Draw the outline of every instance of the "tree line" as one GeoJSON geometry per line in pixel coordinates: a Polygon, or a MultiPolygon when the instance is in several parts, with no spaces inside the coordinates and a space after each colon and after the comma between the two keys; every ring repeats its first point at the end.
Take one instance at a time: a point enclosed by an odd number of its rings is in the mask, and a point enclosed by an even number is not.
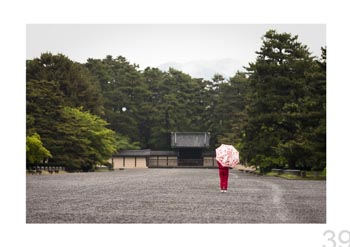
{"type": "Polygon", "coordinates": [[[255,60],[228,79],[217,73],[210,81],[194,77],[173,68],[165,71],[150,67],[141,70],[137,64],[131,64],[123,56],[113,57],[109,54],[103,59],[89,59],[84,63],[76,63],[63,54],[42,53],[41,57],[26,61],[27,119],[27,163],[33,163],[45,160],[64,164],[71,169],[91,170],[98,164],[104,164],[111,154],[122,149],[150,148],[156,150],[170,150],[170,133],[177,131],[211,131],[210,149],[214,150],[221,143],[233,144],[240,152],[242,162],[257,166],[263,171],[276,167],[283,167],[309,169],[323,169],[326,165],[326,49],[322,48],[322,56],[318,58],[311,55],[309,48],[298,41],[298,37],[291,34],[268,30],[262,39],[262,45],[255,60]]]}

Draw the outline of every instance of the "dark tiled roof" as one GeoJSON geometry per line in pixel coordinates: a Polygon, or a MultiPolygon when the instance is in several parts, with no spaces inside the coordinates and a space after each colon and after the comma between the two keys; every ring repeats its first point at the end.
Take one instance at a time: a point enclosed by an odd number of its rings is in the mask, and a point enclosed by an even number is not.
{"type": "Polygon", "coordinates": [[[157,151],[151,151],[151,156],[176,156],[179,154],[175,151],[159,151],[155,150],[157,151]]]}
{"type": "Polygon", "coordinates": [[[175,132],[171,133],[171,144],[172,148],[186,147],[199,148],[209,147],[210,137],[210,133],[208,132],[175,132]]]}
{"type": "MultiPolygon", "coordinates": [[[[140,157],[159,156],[178,156],[178,152],[177,151],[163,150],[156,150],[145,149],[141,150],[121,150],[116,154],[112,155],[115,157],[140,157]]],[[[203,156],[215,156],[215,151],[204,151],[203,154],[203,156]]]]}
{"type": "Polygon", "coordinates": [[[113,156],[118,157],[139,157],[156,156],[176,156],[179,154],[175,151],[162,151],[156,150],[154,151],[149,149],[146,149],[142,150],[121,150],[116,154],[113,156]]]}
{"type": "Polygon", "coordinates": [[[132,157],[135,156],[140,156],[144,157],[145,156],[149,156],[151,152],[151,150],[149,149],[146,149],[142,150],[121,150],[116,154],[113,156],[125,156],[123,157],[128,156],[132,157]]]}

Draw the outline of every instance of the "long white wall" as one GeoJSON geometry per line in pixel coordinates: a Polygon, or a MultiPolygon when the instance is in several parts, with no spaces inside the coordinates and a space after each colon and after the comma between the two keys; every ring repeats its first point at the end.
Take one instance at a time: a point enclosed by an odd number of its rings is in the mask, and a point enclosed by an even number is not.
{"type": "Polygon", "coordinates": [[[147,168],[146,161],[146,157],[114,157],[108,161],[113,164],[114,169],[123,168],[147,168]]]}

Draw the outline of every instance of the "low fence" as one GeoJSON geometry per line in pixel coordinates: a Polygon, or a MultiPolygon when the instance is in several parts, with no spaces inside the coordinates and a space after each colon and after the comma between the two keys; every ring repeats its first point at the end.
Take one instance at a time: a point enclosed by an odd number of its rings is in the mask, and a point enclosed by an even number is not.
{"type": "Polygon", "coordinates": [[[175,156],[150,156],[148,160],[148,167],[152,168],[163,167],[177,167],[178,165],[178,158],[175,156]]]}
{"type": "Polygon", "coordinates": [[[196,168],[194,167],[201,168],[210,168],[217,167],[215,157],[204,157],[201,159],[179,159],[175,156],[151,156],[150,158],[149,156],[147,167],[152,168],[176,168],[180,167],[182,168],[191,167],[196,168]]]}
{"type": "Polygon", "coordinates": [[[127,157],[113,157],[109,162],[114,165],[113,166],[114,169],[127,168],[147,168],[147,158],[145,157],[129,156],[127,157]]]}
{"type": "Polygon", "coordinates": [[[312,176],[317,179],[317,178],[321,177],[321,171],[316,171],[308,172],[304,170],[300,170],[284,169],[273,169],[270,171],[277,173],[279,175],[285,174],[289,174],[298,176],[303,177],[303,178],[312,176]]]}
{"type": "Polygon", "coordinates": [[[278,175],[285,174],[289,174],[299,176],[304,176],[304,173],[300,170],[284,169],[273,169],[270,171],[278,173],[278,175]]]}
{"type": "Polygon", "coordinates": [[[189,166],[194,167],[203,166],[203,159],[178,159],[178,166],[183,167],[189,166]]]}
{"type": "Polygon", "coordinates": [[[31,164],[26,166],[27,170],[30,174],[42,174],[43,171],[46,171],[51,174],[55,173],[59,173],[61,171],[65,171],[65,166],[56,164],[55,165],[47,164],[31,164]]]}
{"type": "Polygon", "coordinates": [[[216,157],[209,156],[205,156],[204,158],[203,156],[203,167],[208,168],[218,167],[217,166],[217,164],[216,157]]]}

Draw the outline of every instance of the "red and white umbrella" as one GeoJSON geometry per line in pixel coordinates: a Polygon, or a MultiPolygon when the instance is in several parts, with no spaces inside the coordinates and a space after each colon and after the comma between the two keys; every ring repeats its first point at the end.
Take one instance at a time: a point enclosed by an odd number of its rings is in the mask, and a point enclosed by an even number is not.
{"type": "Polygon", "coordinates": [[[221,146],[216,149],[216,160],[220,162],[222,166],[231,167],[233,167],[239,163],[239,152],[231,145],[221,144],[221,146]]]}

